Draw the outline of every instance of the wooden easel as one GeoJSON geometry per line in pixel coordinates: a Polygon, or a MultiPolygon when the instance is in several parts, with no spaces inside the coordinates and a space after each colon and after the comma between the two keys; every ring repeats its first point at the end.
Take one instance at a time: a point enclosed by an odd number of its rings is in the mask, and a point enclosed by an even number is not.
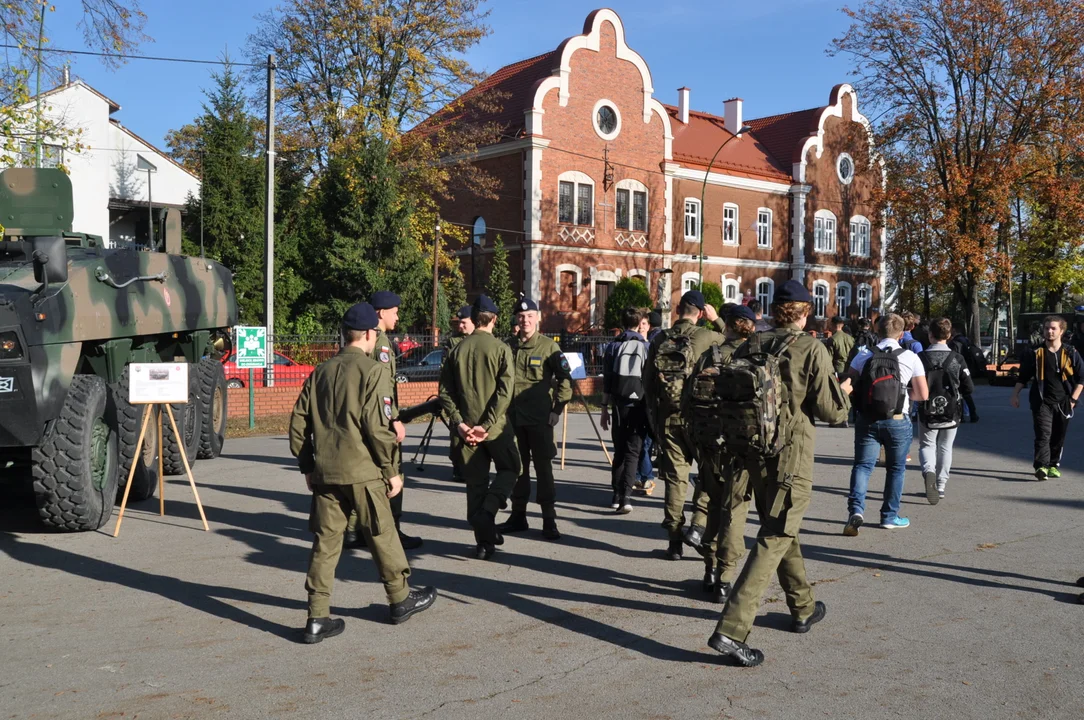
{"type": "MultiPolygon", "coordinates": [[[[613,462],[612,458],[597,426],[587,402],[574,379],[572,385],[575,394],[583,405],[584,409],[587,414],[609,464],[613,462]]],[[[561,469],[565,470],[565,459],[567,443],[567,433],[568,417],[567,404],[564,413],[564,424],[562,434],[561,463],[561,469]]]]}
{"type": "Polygon", "coordinates": [[[175,436],[180,442],[180,454],[196,503],[205,531],[210,531],[183,445],[183,437],[180,433],[169,403],[152,403],[145,406],[144,416],[133,457],[132,465],[129,472],[113,536],[118,537],[135,471],[136,463],[140,461],[140,456],[154,405],[159,407],[157,428],[158,450],[158,465],[160,516],[164,516],[164,486],[162,412],[163,408],[168,417],[175,436]]]}

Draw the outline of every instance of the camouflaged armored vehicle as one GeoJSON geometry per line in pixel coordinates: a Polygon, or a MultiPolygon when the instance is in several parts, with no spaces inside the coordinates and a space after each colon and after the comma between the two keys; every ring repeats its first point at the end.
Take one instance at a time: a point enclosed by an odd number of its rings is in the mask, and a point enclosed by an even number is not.
{"type": "Polygon", "coordinates": [[[57,169],[9,169],[0,173],[0,334],[0,482],[24,482],[30,474],[40,516],[47,525],[64,530],[93,530],[107,522],[133,462],[136,466],[130,500],[148,499],[157,489],[159,451],[167,474],[184,472],[178,447],[184,445],[189,459],[215,457],[222,449],[226,419],[226,384],[219,353],[226,348],[237,314],[231,271],[213,261],[180,255],[179,218],[174,210],[159,212],[164,253],[141,248],[111,249],[100,237],[72,231],[73,206],[71,180],[57,169]],[[167,420],[161,449],[155,433],[150,431],[139,456],[134,452],[145,407],[128,403],[128,365],[132,362],[181,361],[189,363],[189,403],[172,406],[182,437],[175,437],[167,420]]]}

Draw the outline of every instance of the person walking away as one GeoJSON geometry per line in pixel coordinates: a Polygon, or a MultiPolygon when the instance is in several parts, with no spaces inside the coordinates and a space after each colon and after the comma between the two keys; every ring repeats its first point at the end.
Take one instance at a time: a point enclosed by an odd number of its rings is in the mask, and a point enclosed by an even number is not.
{"type": "MultiPolygon", "coordinates": [[[[948,343],[949,348],[961,355],[966,361],[973,380],[984,376],[986,371],[986,361],[980,349],[976,349],[966,334],[962,325],[953,323],[953,339],[948,343]]],[[[964,396],[965,408],[965,413],[971,423],[979,423],[979,416],[973,394],[964,396]]]]}
{"type": "Polygon", "coordinates": [[[521,473],[511,495],[512,508],[510,516],[498,529],[504,533],[524,532],[529,529],[526,512],[531,492],[530,467],[533,459],[536,479],[536,500],[540,507],[543,520],[543,537],[549,540],[559,540],[555,507],[556,494],[552,464],[556,451],[554,429],[572,395],[570,367],[557,342],[539,332],[539,306],[530,298],[523,298],[516,304],[518,332],[512,343],[515,381],[513,395],[509,410],[509,421],[514,431],[521,461],[521,473]]]}
{"type": "Polygon", "coordinates": [[[963,398],[973,393],[974,385],[965,359],[946,345],[952,334],[951,320],[942,317],[929,325],[929,340],[933,343],[918,355],[924,367],[928,392],[928,399],[918,404],[920,443],[919,456],[922,468],[927,500],[933,506],[944,496],[951,469],[953,446],[958,426],[962,418],[963,398]]]}
{"type": "Polygon", "coordinates": [[[442,367],[439,396],[443,414],[462,441],[458,446],[458,462],[467,487],[467,519],[474,530],[477,559],[489,560],[504,538],[496,531],[495,516],[506,501],[518,478],[520,462],[513,431],[506,420],[514,389],[514,363],[510,347],[493,335],[498,313],[496,305],[486,295],[480,295],[471,307],[475,331],[459,343],[442,367]],[[489,472],[491,463],[496,471],[491,483],[489,472]]]}
{"type": "MultiPolygon", "coordinates": [[[[650,433],[644,436],[637,473],[637,478],[633,488],[633,493],[637,495],[650,496],[656,486],[654,479],[655,472],[652,460],[654,449],[654,441],[650,433]]],[[[661,312],[657,309],[651,311],[648,316],[649,322],[649,328],[646,338],[649,345],[655,337],[663,331],[661,312]]]]}
{"type": "MultiPolygon", "coordinates": [[[[764,354],[759,357],[760,368],[770,368],[769,356],[777,357],[776,371],[766,376],[781,383],[778,387],[761,387],[755,398],[778,397],[771,405],[780,409],[777,418],[759,414],[758,425],[770,419],[777,429],[772,447],[782,446],[776,455],[764,453],[765,474],[750,478],[760,522],[757,540],[737,580],[713,635],[707,640],[710,647],[747,667],[761,664],[764,654],[746,644],[764,593],[773,578],[778,578],[793,619],[791,631],[804,634],[827,615],[825,604],[814,599],[813,590],[807,578],[799,540],[800,526],[812,495],[815,435],[813,416],[829,424],[841,421],[847,415],[849,383],[837,381],[828,350],[803,330],[812,308],[812,295],[796,280],[787,280],[776,292],[771,312],[777,328],[755,336],[764,354]]],[[[723,424],[726,433],[740,432],[739,423],[723,424]]]]}
{"type": "Polygon", "coordinates": [[[630,497],[635,481],[643,439],[648,432],[644,399],[644,375],[647,356],[647,345],[645,335],[648,329],[648,319],[641,309],[630,307],[623,311],[622,322],[625,330],[606,346],[603,356],[603,395],[600,421],[602,429],[611,431],[614,448],[611,478],[613,494],[610,507],[620,514],[629,514],[632,510],[630,497]]]}
{"type": "Polygon", "coordinates": [[[433,605],[438,594],[431,586],[412,591],[407,583],[411,572],[394,523],[390,500],[403,490],[397,462],[397,436],[392,426],[393,380],[388,367],[369,358],[379,335],[377,314],[369,303],[358,303],[346,312],[342,321],[343,349],[333,358],[318,366],[304,383],[291,415],[289,428],[290,448],[313,495],[309,523],[314,536],[305,586],[308,594],[308,619],[302,635],[303,642],[313,644],[342,633],[346,622],[330,616],[330,597],[350,512],[356,513],[359,529],[371,551],[389,602],[391,623],[398,624],[433,605]]]}
{"type": "Polygon", "coordinates": [[[908,311],[904,311],[900,314],[904,321],[904,331],[900,340],[901,347],[910,350],[917,355],[923,350],[924,346],[913,337],[913,331],[918,325],[920,318],[915,313],[908,311]]]}
{"type": "Polygon", "coordinates": [[[759,300],[752,299],[744,306],[754,313],[755,321],[755,328],[756,332],[762,332],[771,330],[773,325],[764,319],[762,312],[763,309],[759,300]]]}
{"type": "Polygon", "coordinates": [[[1066,321],[1060,316],[1044,317],[1042,328],[1044,343],[1031,352],[1021,356],[1019,380],[1015,386],[1010,401],[1013,408],[1019,408],[1019,393],[1030,381],[1029,401],[1033,416],[1034,434],[1034,458],[1035,478],[1040,481],[1061,476],[1060,466],[1067,431],[1084,384],[1084,364],[1075,348],[1061,342],[1066,328],[1066,321]]]}
{"type": "Polygon", "coordinates": [[[885,452],[886,478],[880,525],[884,529],[907,528],[910,522],[898,514],[906,469],[906,460],[913,438],[913,426],[909,417],[910,401],[920,401],[928,398],[923,365],[913,352],[900,346],[904,323],[900,315],[891,313],[881,317],[878,322],[879,332],[883,338],[876,346],[859,351],[848,372],[855,383],[854,401],[857,411],[855,430],[855,458],[851,473],[848,506],[849,517],[842,533],[847,536],[856,536],[863,524],[865,499],[869,481],[879,450],[883,445],[885,452]]]}
{"type": "MultiPolygon", "coordinates": [[[[837,315],[830,319],[832,334],[827,345],[833,360],[834,369],[838,379],[842,380],[846,373],[848,362],[855,345],[855,338],[846,331],[847,321],[841,316],[837,315]]],[[[840,428],[849,428],[848,419],[834,426],[840,428]]]]}

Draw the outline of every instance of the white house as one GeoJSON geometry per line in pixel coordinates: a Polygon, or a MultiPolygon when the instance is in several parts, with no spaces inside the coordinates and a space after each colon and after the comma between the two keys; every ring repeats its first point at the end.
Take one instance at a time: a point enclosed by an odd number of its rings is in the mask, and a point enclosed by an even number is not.
{"type": "MultiPolygon", "coordinates": [[[[43,166],[63,165],[69,170],[74,196],[73,230],[106,237],[114,244],[130,242],[146,244],[148,237],[148,189],[151,204],[156,211],[166,207],[182,208],[190,194],[199,197],[200,180],[160,150],[120,123],[114,116],[120,109],[120,105],[80,80],[74,80],[42,94],[43,114],[54,124],[78,133],[64,143],[48,137],[43,144],[43,166]],[[155,169],[148,173],[147,165],[155,169]]],[[[35,152],[34,141],[22,142],[21,164],[33,167],[35,152]]]]}

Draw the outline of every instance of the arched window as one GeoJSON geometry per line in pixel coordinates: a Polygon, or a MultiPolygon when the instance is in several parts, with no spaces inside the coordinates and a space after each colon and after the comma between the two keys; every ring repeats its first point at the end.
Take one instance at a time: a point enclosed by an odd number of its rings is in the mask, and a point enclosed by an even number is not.
{"type": "Polygon", "coordinates": [[[620,230],[629,230],[635,232],[647,232],[647,206],[648,194],[646,186],[642,183],[633,179],[625,179],[616,183],[616,227],[620,230]]]}
{"type": "Polygon", "coordinates": [[[722,284],[723,296],[725,302],[732,303],[739,303],[741,300],[741,294],[739,281],[735,279],[724,279],[722,284]]]}
{"type": "Polygon", "coordinates": [[[837,314],[841,317],[846,318],[850,309],[852,300],[852,289],[849,282],[841,281],[836,284],[836,294],[837,314]]]}
{"type": "Polygon", "coordinates": [[[829,286],[827,282],[822,280],[818,280],[813,282],[813,308],[815,317],[822,319],[826,316],[826,311],[829,300],[829,286]]]}
{"type": "Polygon", "coordinates": [[[862,216],[853,216],[850,222],[850,247],[851,255],[855,256],[866,257],[870,256],[870,238],[871,226],[869,220],[862,216]]]}
{"type": "Polygon", "coordinates": [[[700,278],[697,272],[687,272],[682,274],[682,293],[695,289],[698,289],[700,284],[700,278]]]}
{"type": "Polygon", "coordinates": [[[567,171],[559,174],[558,219],[560,223],[573,224],[592,227],[594,218],[593,212],[594,206],[594,182],[592,178],[583,172],[575,171],[567,171]]]}
{"type": "Polygon", "coordinates": [[[473,224],[472,235],[472,244],[480,247],[484,245],[484,243],[486,232],[486,224],[483,217],[479,216],[475,220],[473,224]]]}
{"type": "Polygon", "coordinates": [[[757,279],[755,288],[756,290],[756,300],[760,303],[762,312],[766,314],[770,314],[770,308],[774,298],[774,282],[771,278],[763,277],[757,279]]]}
{"type": "Polygon", "coordinates": [[[870,316],[870,312],[872,301],[872,289],[870,285],[862,283],[857,287],[857,301],[859,317],[866,318],[870,316]]]}
{"type": "Polygon", "coordinates": [[[830,210],[819,210],[815,213],[814,222],[814,252],[834,253],[836,250],[836,217],[830,210]]]}

